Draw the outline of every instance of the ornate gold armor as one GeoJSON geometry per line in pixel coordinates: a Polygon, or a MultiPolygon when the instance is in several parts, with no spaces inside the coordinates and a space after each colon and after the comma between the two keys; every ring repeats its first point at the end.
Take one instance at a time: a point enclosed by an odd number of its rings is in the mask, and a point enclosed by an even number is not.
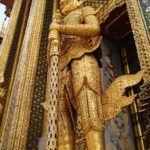
{"type": "Polygon", "coordinates": [[[142,71],[135,75],[131,75],[119,77],[116,81],[114,81],[108,90],[102,93],[101,86],[101,75],[99,66],[97,61],[92,52],[96,50],[100,43],[101,39],[99,36],[100,26],[98,20],[96,16],[96,12],[91,6],[83,7],[81,3],[76,0],[62,0],[61,5],[62,13],[65,15],[63,19],[61,24],[52,23],[50,30],[57,30],[61,35],[61,45],[60,43],[61,50],[59,53],[59,97],[58,120],[58,150],[71,150],[75,149],[75,142],[74,131],[76,124],[76,120],[75,116],[81,115],[81,123],[84,135],[86,140],[87,146],[89,150],[104,150],[104,131],[104,121],[110,119],[115,116],[120,112],[122,107],[131,104],[135,96],[128,97],[122,96],[126,87],[131,86],[137,84],[141,79],[144,71],[142,71]],[[75,114],[73,110],[75,110],[75,114]]]}
{"type": "Polygon", "coordinates": [[[63,21],[63,25],[59,27],[62,34],[62,44],[61,49],[62,49],[61,53],[60,66],[60,70],[64,69],[64,67],[72,60],[70,59],[79,58],[86,53],[90,53],[97,49],[100,43],[100,39],[101,39],[97,34],[99,31],[99,24],[97,18],[93,15],[96,13],[93,9],[92,7],[88,7],[83,9],[83,8],[77,11],[73,12],[65,17],[63,21]],[[89,12],[86,11],[89,10],[89,12]]]}
{"type": "MultiPolygon", "coordinates": [[[[68,108],[64,107],[64,105],[68,105],[69,102],[81,116],[83,129],[85,136],[91,129],[94,130],[99,131],[103,130],[103,120],[100,96],[101,91],[100,86],[100,70],[96,59],[92,53],[99,46],[100,42],[100,37],[97,35],[99,31],[99,24],[97,18],[94,16],[95,12],[92,7],[82,8],[74,11],[70,13],[63,19],[63,23],[60,27],[60,31],[62,34],[62,40],[60,58],[59,65],[62,76],[64,76],[65,80],[71,80],[67,81],[60,80],[61,86],[59,87],[66,86],[66,91],[65,91],[63,87],[60,91],[61,95],[59,113],[59,126],[58,131],[59,129],[59,135],[58,142],[59,146],[64,148],[65,144],[73,143],[72,144],[74,148],[74,137],[73,128],[71,128],[71,118],[66,112],[70,113],[68,108]],[[64,93],[68,93],[68,98],[66,98],[66,94],[61,93],[62,89],[64,93]],[[65,127],[64,124],[68,127],[68,132],[65,127]],[[71,75],[66,76],[66,73],[71,75]],[[67,89],[71,89],[72,87],[72,91],[68,90],[67,89]],[[74,30],[72,28],[78,28],[74,30]],[[66,122],[62,122],[63,119],[66,122]],[[69,65],[71,67],[66,67],[69,65]],[[72,84],[72,86],[69,85],[72,84]]],[[[88,135],[87,139],[90,137],[88,135]]]]}

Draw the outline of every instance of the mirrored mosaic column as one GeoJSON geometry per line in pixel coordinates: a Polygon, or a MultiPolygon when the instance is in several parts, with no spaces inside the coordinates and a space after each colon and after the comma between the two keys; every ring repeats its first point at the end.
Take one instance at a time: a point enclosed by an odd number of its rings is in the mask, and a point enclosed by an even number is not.
{"type": "Polygon", "coordinates": [[[45,131],[44,131],[47,136],[46,149],[47,150],[56,150],[57,146],[57,115],[58,97],[58,63],[58,55],[56,54],[57,52],[58,54],[58,46],[56,45],[51,47],[51,51],[56,52],[55,54],[53,54],[50,59],[51,60],[50,65],[48,71],[48,81],[47,90],[46,101],[43,105],[46,111],[45,114],[45,131]]]}
{"type": "MultiPolygon", "coordinates": [[[[49,73],[48,76],[47,94],[46,104],[45,102],[44,105],[44,106],[46,110],[46,115],[45,122],[46,120],[45,128],[45,132],[47,135],[46,149],[49,150],[56,150],[57,146],[57,114],[58,96],[58,57],[57,55],[53,55],[52,57],[51,55],[51,61],[48,73],[49,73]]],[[[59,47],[55,46],[52,48],[56,49],[59,47]]]]}
{"type": "MultiPolygon", "coordinates": [[[[57,128],[58,102],[58,92],[59,94],[58,87],[59,80],[58,77],[58,71],[59,51],[60,45],[59,47],[60,36],[58,31],[54,30],[52,30],[49,35],[49,45],[48,49],[50,52],[50,54],[48,54],[48,58],[50,62],[49,63],[48,72],[47,89],[46,101],[43,105],[46,111],[45,112],[45,129],[44,131],[47,136],[46,149],[47,150],[56,150],[57,148],[57,128]]],[[[59,19],[61,15],[60,16],[59,12],[55,14],[53,21],[59,23],[60,23],[60,19],[59,19]]]]}

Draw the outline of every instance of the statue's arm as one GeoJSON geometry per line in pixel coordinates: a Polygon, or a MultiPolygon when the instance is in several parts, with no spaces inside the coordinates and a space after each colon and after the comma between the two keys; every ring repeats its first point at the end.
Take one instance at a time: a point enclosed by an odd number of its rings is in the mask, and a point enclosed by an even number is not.
{"type": "Polygon", "coordinates": [[[80,24],[72,25],[74,24],[61,25],[58,27],[58,31],[61,33],[68,35],[74,35],[87,37],[96,36],[99,34],[100,30],[100,26],[97,18],[94,13],[95,13],[95,10],[91,7],[86,7],[82,9],[82,16],[84,19],[84,24],[80,24]]]}

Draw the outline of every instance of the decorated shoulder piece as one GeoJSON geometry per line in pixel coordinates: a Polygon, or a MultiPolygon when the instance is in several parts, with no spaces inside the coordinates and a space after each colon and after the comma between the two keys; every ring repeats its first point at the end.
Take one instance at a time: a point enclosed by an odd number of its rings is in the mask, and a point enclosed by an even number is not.
{"type": "Polygon", "coordinates": [[[91,7],[86,7],[81,9],[82,13],[82,17],[84,18],[84,24],[70,24],[60,25],[60,29],[59,27],[58,30],[59,32],[64,34],[67,35],[73,35],[86,37],[90,37],[99,35],[100,27],[99,22],[95,15],[94,16],[95,12],[94,9],[91,7]]]}
{"type": "Polygon", "coordinates": [[[86,16],[95,15],[98,13],[98,9],[96,12],[93,7],[89,6],[86,7],[83,7],[82,10],[83,17],[85,18],[86,16]]]}
{"type": "Polygon", "coordinates": [[[124,96],[125,89],[128,87],[133,86],[137,84],[141,81],[142,77],[143,77],[144,71],[141,71],[134,75],[124,75],[117,78],[103,94],[102,97],[103,113],[104,120],[108,120],[114,117],[120,113],[121,112],[121,108],[130,104],[131,104],[136,96],[136,94],[129,96],[130,97],[124,96]]]}

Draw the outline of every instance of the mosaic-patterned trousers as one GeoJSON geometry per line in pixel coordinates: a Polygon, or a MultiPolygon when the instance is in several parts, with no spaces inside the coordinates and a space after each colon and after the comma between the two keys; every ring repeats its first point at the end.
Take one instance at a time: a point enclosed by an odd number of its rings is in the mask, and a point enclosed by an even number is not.
{"type": "Polygon", "coordinates": [[[102,129],[101,126],[103,124],[103,120],[101,104],[101,80],[100,67],[99,69],[98,63],[95,57],[91,54],[86,54],[81,57],[81,58],[73,60],[71,64],[71,68],[73,85],[75,97],[76,100],[78,105],[78,110],[81,115],[81,121],[83,130],[85,133],[86,134],[89,130],[91,128],[95,130],[100,130],[102,129]]]}
{"type": "MultiPolygon", "coordinates": [[[[79,113],[81,117],[81,123],[84,135],[86,135],[91,129],[95,131],[93,135],[93,133],[87,137],[87,139],[94,135],[97,137],[95,139],[102,138],[95,132],[101,132],[103,128],[103,118],[101,104],[101,90],[100,86],[101,82],[100,69],[98,65],[97,61],[93,55],[91,54],[86,54],[81,57],[81,58],[73,60],[71,63],[71,77],[73,85],[73,89],[75,100],[77,103],[77,113],[79,113]]],[[[60,145],[67,144],[71,143],[70,144],[74,145],[74,133],[73,128],[71,122],[71,118],[69,110],[66,106],[67,105],[67,98],[64,94],[65,99],[62,99],[62,103],[64,103],[64,105],[61,104],[61,111],[59,114],[59,128],[58,126],[59,133],[59,137],[60,145]]],[[[73,150],[75,146],[72,146],[72,150],[73,150]]],[[[91,145],[93,144],[88,144],[91,145]]]]}

